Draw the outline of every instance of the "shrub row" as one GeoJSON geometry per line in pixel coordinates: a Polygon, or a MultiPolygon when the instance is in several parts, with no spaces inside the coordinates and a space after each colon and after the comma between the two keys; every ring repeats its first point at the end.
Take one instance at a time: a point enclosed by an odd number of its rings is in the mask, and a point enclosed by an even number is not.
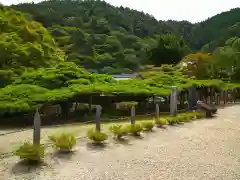
{"type": "MultiPolygon", "coordinates": [[[[115,125],[111,126],[109,130],[111,131],[115,138],[120,139],[127,135],[140,136],[142,131],[152,131],[155,125],[158,127],[162,127],[167,124],[172,125],[179,123],[188,122],[197,119],[203,118],[203,114],[199,112],[192,112],[190,113],[186,113],[171,117],[167,117],[158,119],[155,119],[155,122],[143,122],[140,124],[134,124],[124,126],[120,125],[115,125]]],[[[39,163],[43,161],[44,157],[44,146],[42,145],[38,146],[31,143],[26,142],[21,146],[14,152],[15,155],[21,157],[19,158],[26,161],[29,163],[39,163]]],[[[76,138],[73,134],[69,133],[64,133],[57,135],[49,136],[49,139],[57,149],[61,152],[71,152],[76,144],[76,138]]],[[[102,132],[96,131],[97,130],[90,129],[87,133],[87,137],[95,143],[99,144],[105,141],[108,137],[108,135],[102,132]]]]}

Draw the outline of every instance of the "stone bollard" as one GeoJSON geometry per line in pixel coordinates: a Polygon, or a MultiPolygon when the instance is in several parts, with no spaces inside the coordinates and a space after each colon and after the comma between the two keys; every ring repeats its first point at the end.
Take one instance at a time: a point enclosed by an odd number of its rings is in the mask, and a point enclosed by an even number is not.
{"type": "Polygon", "coordinates": [[[33,144],[38,145],[40,145],[41,131],[41,120],[40,115],[37,107],[34,118],[33,133],[33,144]]]}
{"type": "Polygon", "coordinates": [[[160,119],[159,118],[159,111],[160,113],[159,109],[159,106],[160,105],[156,104],[156,120],[160,119]]]}
{"type": "Polygon", "coordinates": [[[135,106],[134,106],[132,107],[131,108],[131,124],[135,124],[135,106]]]}
{"type": "Polygon", "coordinates": [[[96,130],[100,132],[101,130],[101,111],[102,107],[99,105],[97,105],[96,108],[96,120],[95,118],[96,126],[96,130]]]}
{"type": "Polygon", "coordinates": [[[177,113],[177,87],[173,86],[172,89],[170,100],[170,114],[171,116],[175,116],[177,113]]]}

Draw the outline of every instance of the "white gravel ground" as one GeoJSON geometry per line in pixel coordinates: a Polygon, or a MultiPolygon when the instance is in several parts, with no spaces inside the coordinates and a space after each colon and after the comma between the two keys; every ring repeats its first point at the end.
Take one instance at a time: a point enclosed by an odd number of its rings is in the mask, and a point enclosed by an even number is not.
{"type": "Polygon", "coordinates": [[[29,169],[20,165],[15,163],[18,159],[14,157],[2,159],[0,163],[0,179],[5,180],[240,180],[240,117],[240,105],[229,107],[220,110],[216,118],[212,119],[197,121],[176,127],[167,127],[167,129],[156,129],[154,133],[145,134],[143,139],[132,139],[128,142],[115,144],[111,141],[107,143],[106,147],[96,149],[86,145],[86,140],[79,142],[76,153],[69,157],[63,156],[49,155],[46,159],[47,164],[40,169],[29,169]]]}

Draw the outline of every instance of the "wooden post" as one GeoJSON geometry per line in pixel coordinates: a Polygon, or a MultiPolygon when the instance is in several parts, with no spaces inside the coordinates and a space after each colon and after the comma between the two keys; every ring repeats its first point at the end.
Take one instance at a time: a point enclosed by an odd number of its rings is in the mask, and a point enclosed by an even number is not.
{"type": "Polygon", "coordinates": [[[132,106],[131,109],[131,124],[135,124],[135,106],[132,106]]]}
{"type": "Polygon", "coordinates": [[[210,104],[213,104],[213,88],[210,88],[210,104]]]}
{"type": "Polygon", "coordinates": [[[102,106],[98,105],[96,107],[96,120],[95,118],[96,122],[96,130],[100,132],[101,130],[101,107],[102,106]]]}
{"type": "Polygon", "coordinates": [[[210,103],[211,92],[209,87],[207,87],[207,93],[208,91],[207,96],[207,98],[206,103],[210,103]]]}
{"type": "Polygon", "coordinates": [[[229,102],[229,91],[227,89],[226,94],[226,104],[230,103],[229,102]]]}
{"type": "Polygon", "coordinates": [[[197,95],[196,88],[195,87],[191,87],[190,89],[189,87],[188,93],[189,91],[188,96],[188,98],[189,110],[193,110],[194,106],[195,108],[197,104],[197,95]]]}
{"type": "Polygon", "coordinates": [[[218,96],[216,92],[214,94],[214,100],[216,106],[218,103],[218,96]]]}
{"type": "Polygon", "coordinates": [[[170,100],[170,114],[171,116],[175,116],[177,113],[177,87],[173,86],[172,89],[170,100]]]}
{"type": "Polygon", "coordinates": [[[224,105],[225,103],[226,105],[226,91],[224,89],[223,94],[224,105]]]}
{"type": "Polygon", "coordinates": [[[234,89],[233,92],[233,102],[236,103],[236,99],[237,89],[234,89]]]}
{"type": "Polygon", "coordinates": [[[181,94],[180,99],[181,97],[181,103],[180,101],[181,107],[185,108],[184,105],[185,105],[184,102],[184,93],[186,92],[182,91],[181,94]]]}
{"type": "Polygon", "coordinates": [[[218,96],[218,103],[220,106],[221,102],[221,93],[219,93],[218,96]]]}
{"type": "Polygon", "coordinates": [[[219,93],[217,93],[216,96],[216,104],[219,105],[220,103],[220,99],[219,101],[220,97],[219,99],[219,93]]]}
{"type": "Polygon", "coordinates": [[[33,144],[38,145],[40,145],[41,131],[41,120],[40,115],[37,107],[34,118],[33,134],[33,144]]]}
{"type": "MultiPolygon", "coordinates": [[[[196,89],[196,102],[199,100],[200,100],[200,93],[199,89],[196,89]]],[[[196,104],[197,104],[198,103],[196,103],[196,104]]]]}
{"type": "Polygon", "coordinates": [[[199,91],[199,100],[202,101],[203,101],[203,99],[202,88],[200,88],[199,91]]]}
{"type": "Polygon", "coordinates": [[[156,102],[156,120],[160,119],[159,118],[159,106],[156,102]]]}
{"type": "Polygon", "coordinates": [[[90,96],[89,101],[89,113],[93,112],[92,111],[92,96],[90,96]]]}

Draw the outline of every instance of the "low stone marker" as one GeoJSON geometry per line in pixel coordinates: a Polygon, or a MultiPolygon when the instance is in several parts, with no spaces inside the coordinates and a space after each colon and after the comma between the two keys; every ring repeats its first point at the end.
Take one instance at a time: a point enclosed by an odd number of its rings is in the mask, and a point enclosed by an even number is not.
{"type": "Polygon", "coordinates": [[[95,118],[96,125],[96,129],[97,131],[101,131],[101,111],[102,107],[99,105],[97,105],[96,108],[96,120],[95,118]]]}
{"type": "Polygon", "coordinates": [[[134,106],[132,107],[131,108],[131,124],[135,124],[135,106],[134,106]]]}
{"type": "Polygon", "coordinates": [[[159,104],[156,104],[156,119],[159,119],[159,112],[160,114],[159,108],[159,104]]]}
{"type": "Polygon", "coordinates": [[[171,98],[170,96],[170,114],[171,116],[175,116],[177,113],[177,88],[178,87],[174,86],[172,88],[171,98]]]}
{"type": "Polygon", "coordinates": [[[38,145],[40,145],[41,131],[41,120],[40,115],[37,107],[36,112],[34,118],[33,133],[33,144],[38,145]]]}

